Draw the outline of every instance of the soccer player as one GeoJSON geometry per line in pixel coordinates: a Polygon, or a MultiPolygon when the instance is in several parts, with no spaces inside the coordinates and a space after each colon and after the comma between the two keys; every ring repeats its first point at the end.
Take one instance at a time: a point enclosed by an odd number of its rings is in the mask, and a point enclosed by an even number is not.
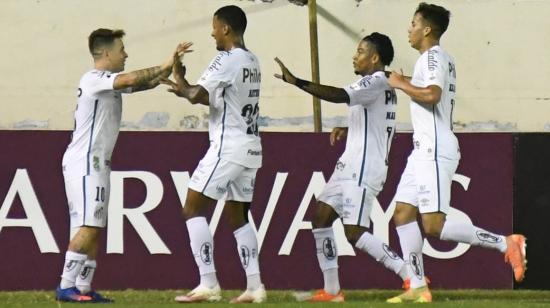
{"type": "Polygon", "coordinates": [[[248,221],[248,214],[252,199],[256,174],[262,163],[262,150],[258,129],[259,102],[261,75],[259,62],[255,55],[245,47],[243,38],[247,23],[246,15],[239,7],[232,5],[222,7],[214,13],[212,36],[215,40],[218,53],[195,85],[189,84],[185,77],[185,69],[177,59],[174,65],[174,76],[176,83],[164,78],[162,82],[170,86],[169,91],[187,99],[192,104],[209,105],[209,129],[210,147],[192,175],[183,211],[190,240],[190,244],[200,275],[200,284],[188,294],[174,298],[179,302],[219,301],[221,299],[214,261],[214,248],[213,239],[206,218],[208,208],[215,206],[217,200],[226,198],[224,214],[228,219],[237,243],[237,250],[247,277],[247,289],[231,303],[263,302],[266,298],[266,292],[260,277],[258,246],[255,233],[248,221]]]}
{"type": "Polygon", "coordinates": [[[344,296],[340,289],[338,274],[338,255],[332,225],[337,218],[342,218],[346,236],[349,242],[359,250],[367,253],[405,280],[407,271],[403,260],[384,243],[366,230],[370,224],[370,214],[373,202],[383,187],[387,174],[388,156],[395,128],[395,116],[397,100],[395,92],[389,85],[384,70],[393,60],[394,52],[391,40],[385,35],[375,32],[360,40],[353,61],[355,74],[360,75],[360,79],[348,86],[341,88],[317,84],[297,78],[291,73],[278,58],[274,59],[280,66],[283,74],[275,76],[290,84],[295,85],[300,89],[324,100],[335,103],[345,103],[349,105],[348,120],[348,128],[338,127],[334,128],[330,136],[330,145],[347,136],[345,151],[337,161],[334,172],[318,198],[314,218],[312,222],[318,261],[324,277],[324,288],[306,299],[315,302],[344,302],[344,296]]]}
{"type": "Polygon", "coordinates": [[[411,118],[414,131],[413,138],[414,148],[409,158],[396,192],[395,199],[397,203],[393,218],[396,225],[404,258],[410,275],[410,290],[387,301],[391,303],[399,303],[408,301],[421,302],[429,302],[433,299],[425,281],[422,254],[423,239],[416,219],[419,211],[422,220],[423,230],[427,235],[449,241],[460,242],[498,250],[505,254],[505,261],[511,264],[516,281],[523,280],[525,269],[525,236],[515,234],[506,236],[491,233],[468,223],[458,222],[445,219],[450,207],[450,196],[452,179],[458,165],[460,154],[458,141],[452,130],[452,114],[455,103],[456,87],[456,67],[453,59],[440,45],[440,39],[449,25],[450,12],[443,7],[431,4],[421,3],[416,10],[408,31],[410,45],[422,54],[415,64],[412,80],[392,71],[388,81],[392,87],[399,89],[411,97],[411,118]]]}
{"type": "MultiPolygon", "coordinates": [[[[91,284],[96,268],[96,258],[98,246],[98,239],[102,229],[106,226],[110,186],[111,155],[119,133],[122,108],[122,94],[146,90],[158,86],[161,75],[166,77],[171,73],[174,57],[173,53],[162,65],[122,74],[127,56],[122,39],[125,34],[124,30],[97,29],[91,33],[88,39],[89,50],[94,60],[94,69],[84,74],[81,78],[77,94],[77,105],[75,113],[75,127],[72,138],[63,157],[63,173],[70,214],[71,235],[75,233],[71,238],[66,255],[60,283],[56,291],[56,299],[65,302],[112,302],[91,289],[91,284]]],[[[175,54],[183,52],[191,45],[179,44],[175,54]]]]}

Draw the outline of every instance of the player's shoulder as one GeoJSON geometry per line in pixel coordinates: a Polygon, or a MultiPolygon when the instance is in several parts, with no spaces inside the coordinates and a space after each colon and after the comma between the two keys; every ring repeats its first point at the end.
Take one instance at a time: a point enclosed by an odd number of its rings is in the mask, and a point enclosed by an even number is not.
{"type": "Polygon", "coordinates": [[[368,88],[385,86],[388,85],[388,82],[384,72],[383,71],[380,71],[376,72],[371,75],[366,75],[362,77],[357,81],[357,85],[363,88],[368,88]]]}
{"type": "Polygon", "coordinates": [[[103,71],[95,69],[93,69],[83,74],[80,81],[82,83],[93,83],[103,79],[108,79],[112,78],[113,73],[107,71],[103,71]]]}

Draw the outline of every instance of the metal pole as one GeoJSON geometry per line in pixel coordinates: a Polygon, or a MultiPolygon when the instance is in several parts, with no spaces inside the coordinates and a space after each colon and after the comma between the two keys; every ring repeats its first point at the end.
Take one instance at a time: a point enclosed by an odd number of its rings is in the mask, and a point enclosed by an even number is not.
{"type": "MultiPolygon", "coordinates": [[[[319,64],[318,42],[317,25],[317,9],[316,0],[309,0],[308,3],[309,23],[310,41],[311,66],[312,76],[312,81],[315,83],[320,83],[319,64]]],[[[321,112],[320,99],[316,97],[313,97],[313,105],[314,127],[314,132],[321,132],[322,130],[321,112]]]]}

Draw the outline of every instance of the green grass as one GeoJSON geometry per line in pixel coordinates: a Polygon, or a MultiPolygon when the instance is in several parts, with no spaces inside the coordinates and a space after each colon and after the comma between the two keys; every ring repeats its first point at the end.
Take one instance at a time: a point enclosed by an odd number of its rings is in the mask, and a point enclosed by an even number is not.
{"type": "MultiPolygon", "coordinates": [[[[475,307],[550,307],[550,291],[498,290],[432,290],[434,301],[431,307],[462,307],[466,308],[475,307]]],[[[224,307],[239,306],[229,304],[228,300],[238,295],[240,291],[230,290],[223,292],[223,301],[219,303],[197,304],[178,304],[173,301],[174,296],[183,292],[172,290],[149,290],[145,291],[135,290],[128,290],[124,291],[104,291],[103,294],[116,300],[114,304],[99,305],[102,307],[153,307],[224,307]]],[[[291,291],[268,291],[268,301],[260,305],[252,305],[256,307],[330,307],[375,307],[410,306],[417,307],[421,304],[393,305],[384,303],[387,298],[397,295],[399,291],[385,290],[349,290],[344,292],[346,296],[346,304],[320,304],[296,302],[291,291]]],[[[26,291],[24,292],[0,292],[0,307],[82,307],[81,304],[56,303],[52,291],[26,291]]]]}

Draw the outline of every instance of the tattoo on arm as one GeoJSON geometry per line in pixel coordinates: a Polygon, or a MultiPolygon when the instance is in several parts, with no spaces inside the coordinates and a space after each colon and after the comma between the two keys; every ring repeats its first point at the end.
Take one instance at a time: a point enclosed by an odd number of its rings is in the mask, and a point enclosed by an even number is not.
{"type": "Polygon", "coordinates": [[[132,72],[136,75],[135,84],[136,87],[139,87],[151,81],[159,76],[162,72],[162,70],[160,66],[157,66],[140,70],[139,70],[132,72]]]}
{"type": "Polygon", "coordinates": [[[304,80],[297,78],[296,81],[296,86],[301,89],[317,97],[326,101],[337,103],[343,103],[341,102],[349,103],[350,101],[349,95],[347,93],[344,89],[330,86],[323,85],[304,80]]]}

